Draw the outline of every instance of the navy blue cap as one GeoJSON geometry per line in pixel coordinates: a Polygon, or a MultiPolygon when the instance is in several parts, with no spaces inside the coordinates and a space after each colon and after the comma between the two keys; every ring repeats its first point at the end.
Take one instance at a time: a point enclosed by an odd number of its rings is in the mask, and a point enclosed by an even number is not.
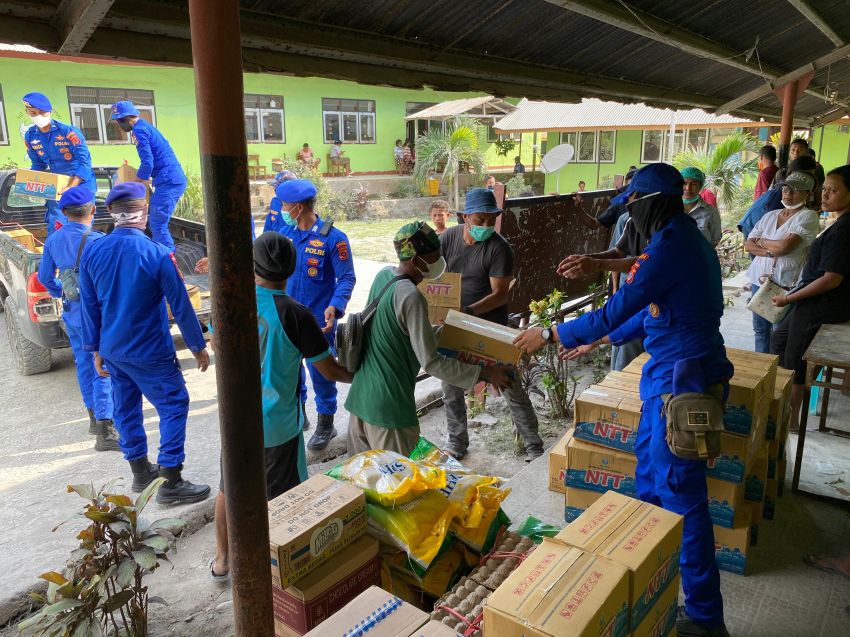
{"type": "Polygon", "coordinates": [[[139,112],[131,101],[123,100],[112,105],[111,110],[111,119],[115,120],[130,116],[139,116],[139,112]]]}
{"type": "Polygon", "coordinates": [[[52,106],[46,95],[38,92],[30,92],[23,96],[22,100],[25,106],[38,109],[47,112],[52,111],[52,106]]]}
{"type": "Polygon", "coordinates": [[[624,192],[611,199],[611,203],[625,203],[634,192],[646,194],[657,193],[681,197],[684,180],[680,172],[671,165],[664,163],[652,163],[637,171],[624,192]]]}
{"type": "Polygon", "coordinates": [[[316,186],[310,181],[306,179],[292,179],[284,182],[277,186],[275,193],[277,197],[281,202],[288,203],[298,203],[316,197],[317,193],[316,186]]]}
{"type": "Polygon", "coordinates": [[[94,193],[86,186],[78,185],[64,191],[58,202],[58,206],[61,210],[66,207],[83,205],[93,203],[94,199],[94,193]]]}
{"type": "Polygon", "coordinates": [[[497,206],[495,195],[493,191],[487,188],[477,188],[469,190],[466,194],[463,214],[470,214],[481,213],[490,214],[497,214],[503,211],[497,206]]]}
{"type": "Polygon", "coordinates": [[[145,184],[133,181],[118,183],[108,194],[105,201],[106,205],[111,205],[113,202],[128,199],[146,199],[146,189],[145,184]]]}

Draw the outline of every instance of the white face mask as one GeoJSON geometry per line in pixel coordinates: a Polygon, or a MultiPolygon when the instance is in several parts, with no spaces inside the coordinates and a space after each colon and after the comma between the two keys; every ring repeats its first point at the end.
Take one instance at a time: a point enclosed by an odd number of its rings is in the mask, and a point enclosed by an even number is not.
{"type": "Polygon", "coordinates": [[[33,116],[30,118],[33,123],[40,128],[43,128],[50,124],[52,118],[49,113],[33,116]]]}
{"type": "Polygon", "coordinates": [[[443,256],[440,256],[436,262],[430,264],[421,259],[419,260],[426,264],[427,268],[426,272],[422,273],[424,279],[431,280],[438,279],[445,272],[447,265],[443,256]]]}
{"type": "Polygon", "coordinates": [[[782,204],[786,209],[797,209],[802,207],[803,206],[805,202],[801,202],[796,204],[790,204],[786,203],[783,199],[782,204]]]}

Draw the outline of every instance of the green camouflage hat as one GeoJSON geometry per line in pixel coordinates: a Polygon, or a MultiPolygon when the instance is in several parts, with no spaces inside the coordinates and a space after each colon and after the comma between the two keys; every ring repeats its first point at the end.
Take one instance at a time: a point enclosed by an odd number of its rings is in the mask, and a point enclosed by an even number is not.
{"type": "Polygon", "coordinates": [[[440,241],[435,231],[428,225],[421,221],[417,221],[405,225],[396,233],[393,243],[400,261],[408,260],[417,255],[426,254],[440,249],[440,241]]]}

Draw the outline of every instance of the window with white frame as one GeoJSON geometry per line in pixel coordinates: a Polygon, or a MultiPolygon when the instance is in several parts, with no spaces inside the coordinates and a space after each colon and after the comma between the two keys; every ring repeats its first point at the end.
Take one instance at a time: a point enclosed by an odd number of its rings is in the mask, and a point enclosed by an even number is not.
{"type": "Polygon", "coordinates": [[[111,108],[114,103],[124,100],[132,101],[139,112],[139,116],[155,126],[156,124],[154,97],[153,91],[137,89],[125,89],[82,87],[67,87],[72,124],[81,130],[88,144],[130,144],[130,134],[122,131],[111,117],[111,108]]]}
{"type": "Polygon", "coordinates": [[[497,141],[506,141],[508,140],[516,142],[521,141],[521,133],[503,133],[499,134],[495,132],[492,123],[487,123],[485,126],[487,133],[487,143],[494,143],[497,141]]]}
{"type": "Polygon", "coordinates": [[[0,145],[9,145],[9,140],[8,131],[6,123],[5,104],[2,90],[2,86],[0,86],[0,145]]]}
{"type": "Polygon", "coordinates": [[[645,130],[642,135],[641,154],[640,162],[645,164],[659,162],[663,161],[665,151],[664,147],[664,143],[666,139],[666,131],[660,130],[645,130]]]}
{"type": "Polygon", "coordinates": [[[244,103],[246,138],[249,143],[285,143],[285,121],[283,96],[277,95],[244,94],[244,103]]]}
{"type": "MultiPolygon", "coordinates": [[[[641,158],[641,163],[651,163],[663,161],[670,161],[670,130],[654,130],[652,131],[643,131],[641,158]]],[[[674,130],[672,155],[688,150],[702,152],[706,150],[709,138],[709,131],[705,129],[674,130]]]]}
{"type": "Polygon", "coordinates": [[[574,160],[579,163],[611,163],[615,162],[616,131],[610,130],[606,131],[585,131],[560,133],[560,144],[571,144],[575,150],[574,160]]]}
{"type": "Polygon", "coordinates": [[[346,143],[358,143],[363,144],[376,142],[375,100],[340,99],[334,98],[323,98],[322,103],[324,138],[326,143],[332,143],[338,139],[346,143]]]}

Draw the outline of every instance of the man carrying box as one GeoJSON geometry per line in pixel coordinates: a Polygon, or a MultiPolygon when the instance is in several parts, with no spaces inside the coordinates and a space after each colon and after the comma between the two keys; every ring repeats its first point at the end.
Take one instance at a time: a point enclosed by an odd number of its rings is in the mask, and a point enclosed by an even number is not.
{"type": "MultiPolygon", "coordinates": [[[[465,313],[502,325],[507,325],[507,305],[510,284],[513,278],[514,253],[508,242],[495,231],[496,219],[502,211],[498,208],[494,192],[485,187],[467,192],[463,216],[464,224],[448,228],[440,237],[440,245],[447,264],[447,271],[461,273],[462,277],[461,305],[465,313]]],[[[543,444],[538,434],[538,421],[530,400],[519,382],[504,391],[503,395],[510,409],[514,424],[525,444],[526,462],[543,454],[543,444]]],[[[449,437],[446,452],[459,460],[465,456],[469,444],[467,414],[463,388],[444,382],[442,386],[449,437]]]]}
{"type": "MultiPolygon", "coordinates": [[[[91,157],[83,134],[78,128],[52,119],[52,106],[48,98],[42,93],[32,92],[25,95],[22,100],[27,114],[33,123],[23,136],[31,165],[31,170],[51,172],[70,176],[68,188],[80,186],[91,192],[93,200],[96,189],[96,183],[91,167],[91,157]]],[[[46,204],[45,220],[48,236],[67,222],[56,201],[47,199],[46,204]]]]}

